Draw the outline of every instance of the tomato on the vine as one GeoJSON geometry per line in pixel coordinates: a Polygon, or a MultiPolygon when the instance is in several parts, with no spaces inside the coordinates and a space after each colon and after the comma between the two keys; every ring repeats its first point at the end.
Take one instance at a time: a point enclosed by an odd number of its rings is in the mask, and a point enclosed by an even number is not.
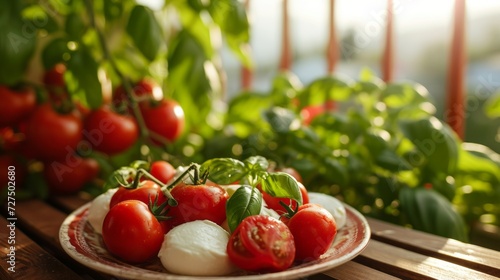
{"type": "Polygon", "coordinates": [[[279,271],[287,269],[294,262],[295,250],[294,238],[288,227],[282,222],[274,218],[263,215],[255,215],[244,218],[242,221],[231,235],[227,247],[227,252],[230,260],[237,266],[243,269],[253,271],[279,271]]]}
{"type": "Polygon", "coordinates": [[[157,256],[164,239],[164,230],[159,221],[144,202],[137,200],[126,200],[117,204],[109,210],[104,220],[102,230],[102,237],[105,245],[110,253],[123,260],[130,263],[139,263],[147,261],[157,256]]]}
{"type": "Polygon", "coordinates": [[[122,152],[128,149],[135,143],[139,136],[139,129],[137,123],[133,117],[126,115],[121,115],[112,111],[109,107],[103,106],[90,113],[85,122],[85,129],[84,134],[86,138],[92,145],[95,149],[109,155],[114,155],[122,152]]]}
{"type": "Polygon", "coordinates": [[[27,86],[17,89],[11,89],[5,86],[0,85],[0,127],[7,126],[12,126],[16,125],[21,121],[27,117],[35,110],[36,102],[36,96],[33,88],[27,86]]]}
{"type": "Polygon", "coordinates": [[[143,180],[137,188],[126,188],[121,185],[112,197],[110,201],[110,208],[111,208],[120,202],[126,200],[138,200],[143,202],[147,204],[151,201],[157,201],[158,204],[162,204],[168,200],[162,191],[160,186],[154,182],[150,180],[143,180]]]}
{"type": "Polygon", "coordinates": [[[337,228],[335,220],[331,214],[324,208],[316,204],[305,204],[300,206],[297,212],[288,220],[285,217],[284,220],[294,237],[296,250],[295,260],[304,262],[317,259],[328,250],[333,242],[337,232],[337,228]]]}
{"type": "Polygon", "coordinates": [[[75,193],[81,190],[86,183],[96,178],[100,169],[98,162],[94,159],[90,158],[80,158],[74,155],[69,162],[60,162],[54,161],[45,163],[43,174],[49,189],[52,193],[63,194],[68,194],[75,193]]]}
{"type": "MultiPolygon", "coordinates": [[[[140,104],[141,112],[147,127],[151,132],[169,141],[175,141],[180,136],[183,131],[185,122],[185,118],[183,109],[175,100],[163,99],[159,101],[144,102],[140,104]]],[[[153,136],[152,138],[155,143],[162,143],[153,136]]]]}
{"type": "Polygon", "coordinates": [[[176,172],[175,168],[169,162],[161,160],[157,160],[159,161],[154,161],[151,163],[150,172],[152,176],[153,176],[160,181],[165,184],[172,180],[175,176],[176,172]]]}
{"type": "MultiPolygon", "coordinates": [[[[150,99],[154,100],[159,101],[163,98],[163,91],[161,87],[154,80],[150,78],[144,78],[131,85],[133,93],[140,101],[143,99],[147,100],[150,99]]],[[[120,84],[115,90],[113,96],[113,103],[116,105],[122,104],[124,102],[129,102],[129,98],[127,96],[124,86],[120,84]]]]}
{"type": "Polygon", "coordinates": [[[215,184],[207,184],[193,185],[181,183],[174,187],[170,192],[177,202],[179,204],[175,207],[171,207],[168,213],[171,218],[168,222],[173,226],[183,223],[196,220],[209,220],[219,225],[220,225],[226,220],[226,203],[228,199],[228,194],[223,188],[215,184]]]}
{"type": "Polygon", "coordinates": [[[76,150],[83,137],[82,136],[83,124],[78,112],[74,110],[69,113],[63,114],[56,112],[50,104],[46,103],[38,107],[27,122],[26,133],[26,139],[36,155],[43,159],[49,159],[54,160],[63,159],[76,150]]]}

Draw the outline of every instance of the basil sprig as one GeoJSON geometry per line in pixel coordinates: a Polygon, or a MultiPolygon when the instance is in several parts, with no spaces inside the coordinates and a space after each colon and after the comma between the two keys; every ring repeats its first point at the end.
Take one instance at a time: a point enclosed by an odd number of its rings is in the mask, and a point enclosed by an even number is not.
{"type": "Polygon", "coordinates": [[[269,164],[266,158],[259,156],[254,156],[242,161],[231,158],[217,158],[211,159],[203,163],[200,167],[200,172],[208,171],[210,180],[216,183],[223,185],[231,184],[237,182],[243,185],[231,196],[226,205],[226,213],[230,230],[233,231],[243,219],[249,216],[259,214],[262,207],[262,196],[260,192],[256,187],[260,184],[262,190],[274,197],[289,198],[297,201],[298,205],[302,205],[302,199],[298,183],[291,175],[283,172],[268,172],[269,164]]]}

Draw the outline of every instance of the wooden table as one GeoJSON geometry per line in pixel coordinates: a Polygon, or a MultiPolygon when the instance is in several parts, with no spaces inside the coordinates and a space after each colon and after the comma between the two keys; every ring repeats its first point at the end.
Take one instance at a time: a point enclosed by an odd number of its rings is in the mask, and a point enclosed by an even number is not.
{"type": "MultiPolygon", "coordinates": [[[[363,252],[351,261],[326,272],[308,277],[307,279],[445,279],[500,279],[500,252],[408,229],[377,220],[368,218],[372,233],[371,239],[363,252]]],[[[64,252],[59,242],[58,235],[60,226],[67,215],[90,200],[76,195],[52,198],[48,201],[36,200],[16,201],[14,221],[4,208],[0,217],[0,246],[2,258],[0,274],[0,279],[48,279],[52,280],[67,279],[118,279],[87,268],[74,261],[64,252]],[[9,262],[10,247],[9,240],[15,240],[15,272],[9,271],[9,262]],[[14,238],[9,239],[11,233],[11,221],[15,224],[14,238]]]]}

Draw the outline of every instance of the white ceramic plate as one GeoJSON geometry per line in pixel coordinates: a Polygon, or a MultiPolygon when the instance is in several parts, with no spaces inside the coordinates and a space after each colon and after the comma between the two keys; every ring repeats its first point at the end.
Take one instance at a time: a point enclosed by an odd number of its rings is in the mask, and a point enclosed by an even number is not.
{"type": "MultiPolygon", "coordinates": [[[[62,247],[72,258],[89,268],[121,278],[132,279],[161,280],[191,280],[200,279],[200,277],[178,275],[170,273],[165,270],[158,259],[139,265],[131,265],[123,262],[110,255],[104,246],[101,235],[95,232],[87,221],[89,202],[68,216],[60,227],[59,237],[62,247]]],[[[244,280],[293,279],[315,274],[328,270],[347,262],[362,252],[370,238],[370,228],[365,218],[352,207],[345,205],[347,217],[346,225],[338,231],[334,242],[328,251],[317,260],[294,266],[284,271],[272,273],[254,274],[243,271],[231,275],[220,277],[201,277],[207,279],[244,280]]]]}

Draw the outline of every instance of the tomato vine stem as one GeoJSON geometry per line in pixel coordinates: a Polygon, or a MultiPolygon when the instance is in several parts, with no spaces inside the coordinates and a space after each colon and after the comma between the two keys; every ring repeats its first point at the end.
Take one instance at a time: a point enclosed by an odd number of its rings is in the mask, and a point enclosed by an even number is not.
{"type": "Polygon", "coordinates": [[[149,131],[142,115],[139,108],[138,103],[135,96],[133,92],[132,86],[128,78],[122,73],[112,57],[112,56],[101,29],[99,27],[96,22],[93,4],[91,0],[85,0],[85,4],[87,12],[89,17],[89,21],[91,26],[95,31],[98,36],[98,40],[102,50],[104,59],[108,61],[115,72],[120,79],[123,85],[126,94],[129,100],[134,115],[136,119],[139,126],[141,135],[144,139],[148,139],[149,131]]]}

